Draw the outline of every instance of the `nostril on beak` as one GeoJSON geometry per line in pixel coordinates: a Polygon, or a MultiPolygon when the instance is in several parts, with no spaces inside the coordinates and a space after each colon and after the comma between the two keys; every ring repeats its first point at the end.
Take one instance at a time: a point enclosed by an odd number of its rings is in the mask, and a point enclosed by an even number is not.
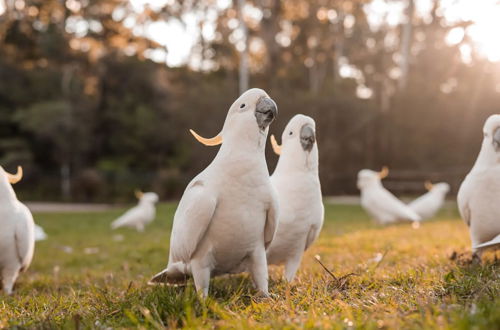
{"type": "Polygon", "coordinates": [[[267,115],[271,115],[273,118],[277,116],[278,110],[277,112],[277,107],[274,101],[268,97],[262,97],[258,102],[256,107],[256,111],[267,115]]]}
{"type": "Polygon", "coordinates": [[[275,118],[277,113],[277,107],[273,100],[268,97],[262,97],[258,102],[256,106],[255,112],[255,116],[257,119],[257,123],[261,130],[265,129],[275,118]]]}
{"type": "Polygon", "coordinates": [[[269,119],[274,119],[275,117],[275,113],[271,110],[269,110],[265,112],[266,117],[269,119]]]}

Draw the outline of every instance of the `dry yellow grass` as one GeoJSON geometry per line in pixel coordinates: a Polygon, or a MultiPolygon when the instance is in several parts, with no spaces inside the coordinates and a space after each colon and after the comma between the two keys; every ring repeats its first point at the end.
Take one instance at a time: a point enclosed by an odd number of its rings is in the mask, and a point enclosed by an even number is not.
{"type": "Polygon", "coordinates": [[[469,240],[466,226],[459,220],[455,209],[446,209],[434,220],[425,223],[417,230],[407,224],[379,227],[373,224],[358,206],[327,205],[325,225],[320,238],[305,255],[296,282],[290,285],[281,280],[281,268],[273,267],[270,271],[272,299],[256,300],[247,276],[243,275],[213,279],[209,300],[200,302],[190,284],[185,288],[151,287],[145,285],[150,276],[165,266],[171,220],[176,205],[168,204],[160,207],[158,219],[142,234],[127,230],[111,232],[108,225],[120,210],[89,214],[41,214],[34,216],[50,235],[49,240],[38,244],[33,266],[20,278],[15,296],[0,298],[0,327],[23,327],[160,328],[164,327],[279,328],[436,328],[491,329],[500,328],[500,276],[497,262],[490,257],[482,266],[449,259],[453,252],[463,253],[469,250],[469,240]],[[332,277],[315,259],[316,254],[336,278],[332,277]],[[351,272],[355,274],[338,279],[351,272]]]}

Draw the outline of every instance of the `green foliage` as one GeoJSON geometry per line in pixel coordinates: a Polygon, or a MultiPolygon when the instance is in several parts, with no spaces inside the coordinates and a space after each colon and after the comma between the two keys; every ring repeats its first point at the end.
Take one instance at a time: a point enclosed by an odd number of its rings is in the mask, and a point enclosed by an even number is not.
{"type": "MultiPolygon", "coordinates": [[[[0,162],[7,167],[25,165],[28,183],[19,187],[20,195],[32,199],[60,199],[62,183],[70,185],[70,199],[84,201],[121,201],[137,186],[158,191],[162,198],[178,197],[189,180],[210,162],[216,149],[203,148],[195,143],[187,131],[191,127],[208,136],[220,131],[227,109],[238,94],[238,69],[240,53],[236,49],[235,1],[225,8],[215,6],[213,1],[178,1],[160,8],[145,7],[140,13],[128,2],[110,0],[82,2],[23,0],[24,6],[8,6],[0,18],[0,162]],[[214,39],[202,34],[183,67],[174,68],[146,59],[150,51],[166,49],[140,33],[155,21],[183,22],[194,12],[207,14],[198,16],[200,29],[214,27],[214,39]],[[126,173],[128,183],[121,182],[126,173]]],[[[450,22],[443,17],[442,1],[435,1],[426,18],[417,15],[413,20],[413,36],[409,58],[401,59],[402,25],[393,26],[383,20],[377,28],[370,26],[365,5],[371,1],[322,1],[246,0],[248,4],[266,13],[259,20],[250,14],[246,19],[249,32],[250,86],[264,88],[277,102],[280,114],[269,130],[279,136],[289,119],[298,112],[310,115],[317,120],[320,154],[320,173],[324,194],[356,194],[355,173],[362,168],[380,168],[383,164],[405,173],[408,181],[438,180],[450,182],[455,191],[476,156],[481,138],[481,126],[487,116],[495,112],[499,101],[497,67],[479,54],[472,39],[466,37],[456,45],[445,44],[445,37],[451,29],[467,27],[472,22],[450,22]],[[398,74],[402,60],[410,64],[406,88],[400,88],[398,74]],[[374,92],[370,99],[359,99],[356,90],[365,85],[374,92]],[[472,48],[469,64],[462,60],[461,46],[472,48]]],[[[271,172],[277,159],[268,151],[269,165],[271,172]]],[[[418,191],[402,187],[399,192],[418,191]]],[[[177,45],[168,45],[167,52],[177,45]]]]}
{"type": "Polygon", "coordinates": [[[76,127],[74,120],[71,115],[72,113],[71,105],[64,101],[47,101],[36,103],[25,109],[20,109],[16,114],[14,119],[19,122],[20,128],[34,134],[37,138],[50,141],[51,151],[61,155],[69,155],[71,151],[72,143],[71,135],[73,135],[76,127]]]}
{"type": "Polygon", "coordinates": [[[361,328],[366,329],[397,328],[493,329],[498,327],[500,315],[498,264],[488,257],[483,265],[466,264],[448,259],[451,252],[470,250],[466,226],[458,220],[456,209],[445,209],[436,220],[425,222],[418,231],[405,224],[383,227],[375,226],[358,206],[326,204],[325,226],[319,239],[305,255],[296,281],[290,285],[281,280],[281,267],[270,267],[270,290],[274,297],[268,300],[256,300],[250,279],[245,275],[225,276],[212,280],[209,299],[200,302],[191,282],[185,287],[151,287],[146,284],[150,277],[166,266],[171,223],[176,204],[160,204],[157,220],[142,234],[126,229],[111,231],[108,224],[124,210],[120,209],[94,213],[35,213],[35,218],[49,234],[49,240],[37,243],[34,261],[30,269],[20,277],[13,297],[0,297],[0,327],[18,327],[151,328],[175,327],[196,328],[361,328]],[[336,281],[313,258],[319,255],[323,264],[337,277],[336,281]]]}

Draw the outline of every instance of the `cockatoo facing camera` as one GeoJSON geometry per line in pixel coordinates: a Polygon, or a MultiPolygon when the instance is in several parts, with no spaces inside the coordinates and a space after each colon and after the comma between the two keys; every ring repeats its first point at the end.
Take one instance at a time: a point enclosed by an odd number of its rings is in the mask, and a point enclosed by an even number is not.
{"type": "Polygon", "coordinates": [[[323,224],[324,212],[318,169],[318,150],[316,139],[315,121],[311,118],[303,115],[297,115],[289,121],[282,135],[280,147],[272,135],[271,139],[274,151],[280,156],[276,169],[271,177],[271,181],[277,192],[280,208],[279,224],[276,235],[267,252],[268,264],[285,264],[285,277],[289,283],[293,280],[298,269],[304,252],[318,237],[323,224]]]}
{"type": "Polygon", "coordinates": [[[484,248],[489,247],[500,247],[500,243],[498,237],[500,234],[500,191],[500,115],[492,115],[486,121],[483,128],[483,139],[481,149],[474,165],[462,183],[458,193],[457,200],[460,213],[464,221],[469,227],[473,252],[480,256],[484,248]]]}

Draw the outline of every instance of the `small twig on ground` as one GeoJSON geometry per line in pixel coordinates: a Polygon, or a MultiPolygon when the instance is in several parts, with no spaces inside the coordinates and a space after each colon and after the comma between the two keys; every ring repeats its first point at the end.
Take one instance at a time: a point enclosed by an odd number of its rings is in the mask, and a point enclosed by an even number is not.
{"type": "Polygon", "coordinates": [[[317,256],[319,255],[315,256],[315,259],[323,268],[335,281],[338,281],[337,277],[322,263],[319,256],[317,256]]]}
{"type": "Polygon", "coordinates": [[[340,289],[344,289],[349,277],[354,276],[359,276],[359,274],[353,273],[346,274],[339,277],[338,277],[329,270],[321,261],[318,255],[315,258],[316,260],[329,275],[333,278],[334,286],[335,288],[340,289]]]}
{"type": "Polygon", "coordinates": [[[133,283],[133,281],[130,281],[126,291],[125,292],[125,296],[129,293],[132,287],[133,283]]]}

